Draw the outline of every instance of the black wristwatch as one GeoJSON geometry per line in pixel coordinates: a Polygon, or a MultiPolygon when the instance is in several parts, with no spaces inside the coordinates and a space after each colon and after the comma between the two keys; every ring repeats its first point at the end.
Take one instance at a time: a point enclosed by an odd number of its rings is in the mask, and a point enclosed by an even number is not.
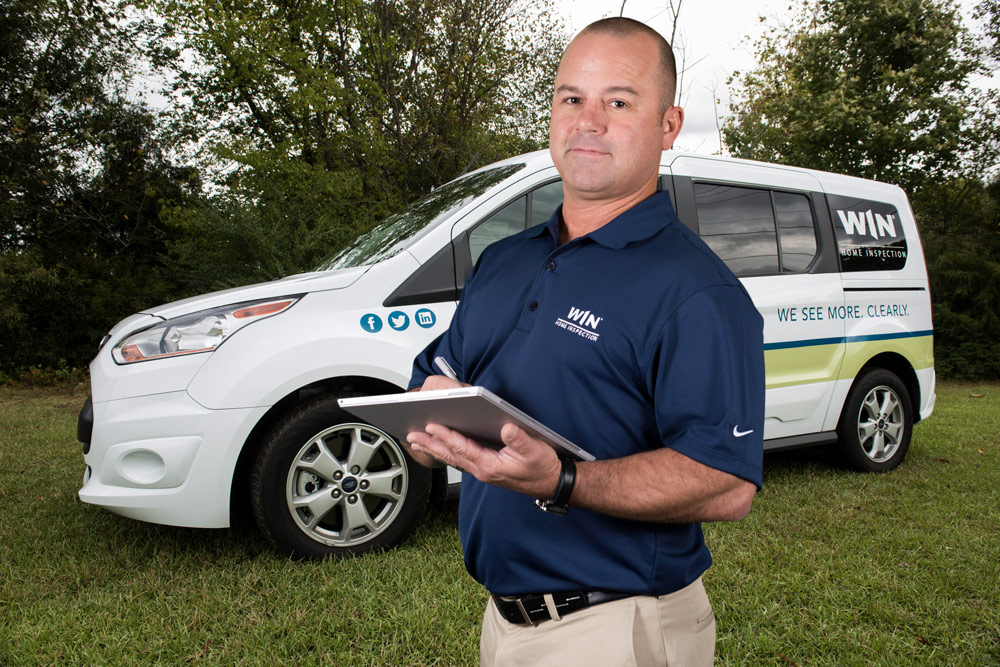
{"type": "Polygon", "coordinates": [[[540,510],[562,516],[568,513],[568,503],[571,496],[576,479],[576,466],[573,460],[566,458],[561,458],[561,471],[558,483],[553,498],[549,500],[536,499],[535,504],[540,510]]]}

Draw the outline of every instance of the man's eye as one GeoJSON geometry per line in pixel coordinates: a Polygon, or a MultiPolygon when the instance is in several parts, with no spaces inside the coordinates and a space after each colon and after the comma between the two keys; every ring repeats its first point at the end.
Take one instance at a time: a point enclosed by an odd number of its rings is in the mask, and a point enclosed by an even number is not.
{"type": "Polygon", "coordinates": [[[570,104],[579,104],[581,100],[580,99],[579,97],[570,97],[566,99],[566,102],[570,104]]]}
{"type": "Polygon", "coordinates": [[[619,109],[627,107],[627,103],[621,100],[614,100],[611,102],[611,106],[612,106],[619,109]]]}

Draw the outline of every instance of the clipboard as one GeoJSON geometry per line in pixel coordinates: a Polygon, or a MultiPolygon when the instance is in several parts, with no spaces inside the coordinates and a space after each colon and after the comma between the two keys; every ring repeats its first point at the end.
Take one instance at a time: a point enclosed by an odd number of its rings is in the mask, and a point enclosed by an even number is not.
{"type": "Polygon", "coordinates": [[[500,437],[501,427],[507,423],[514,423],[534,438],[545,441],[559,453],[582,461],[593,461],[596,457],[553,431],[537,420],[500,398],[484,387],[472,386],[459,388],[338,399],[339,407],[403,441],[410,432],[423,431],[427,424],[435,423],[459,432],[486,446],[499,449],[504,446],[500,437]]]}

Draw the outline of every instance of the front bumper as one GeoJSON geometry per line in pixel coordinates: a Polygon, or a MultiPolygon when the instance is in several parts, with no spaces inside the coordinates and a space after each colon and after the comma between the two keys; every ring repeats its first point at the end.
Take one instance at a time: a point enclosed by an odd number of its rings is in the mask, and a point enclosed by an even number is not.
{"type": "Polygon", "coordinates": [[[79,496],[83,502],[98,505],[130,518],[167,525],[210,528],[228,527],[230,520],[230,497],[234,470],[239,454],[250,432],[267,408],[211,410],[200,405],[183,391],[92,403],[90,447],[84,457],[87,466],[79,496]]]}

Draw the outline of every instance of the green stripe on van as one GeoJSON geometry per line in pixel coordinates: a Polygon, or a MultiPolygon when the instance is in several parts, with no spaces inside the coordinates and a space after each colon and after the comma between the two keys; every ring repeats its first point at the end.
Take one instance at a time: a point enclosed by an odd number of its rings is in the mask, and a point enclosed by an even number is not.
{"type": "Polygon", "coordinates": [[[853,378],[870,359],[878,354],[886,352],[896,353],[907,359],[915,371],[933,367],[933,337],[930,333],[917,337],[901,337],[886,339],[882,339],[872,342],[848,342],[844,365],[840,374],[840,378],[853,378]]]}
{"type": "Polygon", "coordinates": [[[815,344],[807,346],[786,347],[769,349],[765,344],[766,389],[835,380],[842,365],[844,354],[844,346],[838,342],[830,344],[815,344]]]}
{"type": "Polygon", "coordinates": [[[901,334],[888,334],[794,341],[786,343],[765,344],[766,388],[776,388],[855,377],[860,368],[873,357],[884,352],[896,353],[907,359],[915,370],[933,367],[933,339],[932,330],[901,334]]]}

